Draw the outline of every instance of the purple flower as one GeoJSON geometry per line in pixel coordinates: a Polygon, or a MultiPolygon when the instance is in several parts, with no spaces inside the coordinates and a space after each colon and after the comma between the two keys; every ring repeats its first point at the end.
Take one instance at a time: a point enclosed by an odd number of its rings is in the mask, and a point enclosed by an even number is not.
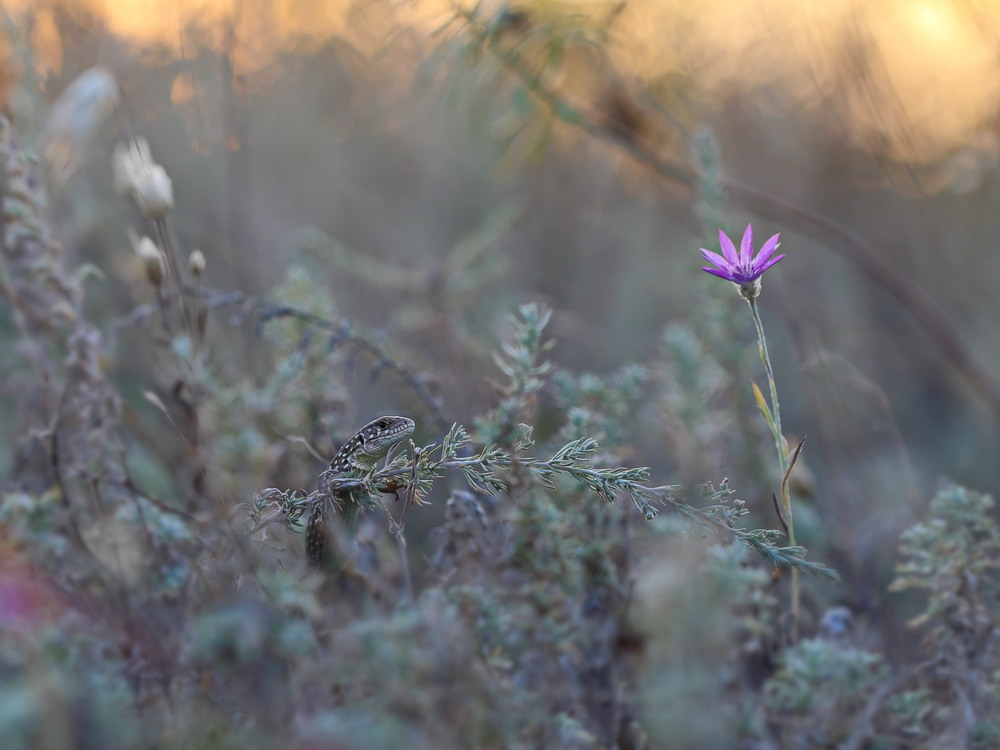
{"type": "Polygon", "coordinates": [[[740,249],[738,253],[733,243],[723,231],[719,229],[719,239],[723,255],[701,248],[704,258],[716,267],[703,267],[704,271],[744,287],[754,284],[765,271],[783,258],[784,254],[772,257],[779,244],[780,235],[776,234],[765,242],[755,258],[753,257],[752,234],[752,227],[749,223],[743,235],[740,249]]]}

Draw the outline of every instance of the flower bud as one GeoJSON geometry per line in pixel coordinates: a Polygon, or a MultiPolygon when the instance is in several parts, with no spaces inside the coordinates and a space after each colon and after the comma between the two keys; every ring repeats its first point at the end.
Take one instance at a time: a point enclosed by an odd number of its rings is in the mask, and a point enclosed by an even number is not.
{"type": "Polygon", "coordinates": [[[198,249],[194,249],[189,256],[189,269],[192,275],[197,278],[201,276],[204,271],[206,264],[206,259],[203,253],[198,249]]]}
{"type": "Polygon", "coordinates": [[[162,166],[153,163],[142,175],[136,186],[134,198],[142,213],[148,218],[159,218],[165,216],[174,206],[171,180],[162,166]]]}
{"type": "Polygon", "coordinates": [[[754,300],[759,296],[761,288],[761,282],[760,278],[757,278],[752,281],[739,285],[739,292],[742,297],[749,302],[754,300]]]}
{"type": "Polygon", "coordinates": [[[166,275],[166,264],[163,254],[153,240],[146,236],[140,238],[130,232],[133,249],[141,263],[147,279],[154,287],[159,288],[163,282],[166,275]]]}

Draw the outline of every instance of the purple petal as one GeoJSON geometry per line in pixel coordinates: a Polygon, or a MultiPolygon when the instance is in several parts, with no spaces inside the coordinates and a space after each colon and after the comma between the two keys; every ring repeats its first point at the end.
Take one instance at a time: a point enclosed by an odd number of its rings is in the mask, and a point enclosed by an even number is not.
{"type": "Polygon", "coordinates": [[[768,239],[761,248],[754,261],[754,266],[758,266],[768,260],[777,248],[779,246],[780,234],[776,234],[768,239]]]}
{"type": "Polygon", "coordinates": [[[701,248],[701,251],[705,260],[723,269],[734,270],[728,261],[717,253],[701,248]]]}
{"type": "Polygon", "coordinates": [[[753,237],[752,224],[748,223],[742,239],[739,257],[739,262],[742,267],[749,268],[752,261],[753,251],[752,241],[753,237]]]}
{"type": "Polygon", "coordinates": [[[735,267],[739,266],[739,259],[734,244],[724,232],[720,229],[719,232],[719,242],[724,255],[730,266],[735,267]]]}
{"type": "Polygon", "coordinates": [[[701,269],[708,273],[719,277],[729,281],[735,281],[732,273],[723,270],[712,268],[705,267],[701,269]]]}
{"type": "Polygon", "coordinates": [[[768,261],[762,266],[755,268],[755,276],[758,276],[785,257],[785,253],[776,257],[772,258],[768,261]]]}

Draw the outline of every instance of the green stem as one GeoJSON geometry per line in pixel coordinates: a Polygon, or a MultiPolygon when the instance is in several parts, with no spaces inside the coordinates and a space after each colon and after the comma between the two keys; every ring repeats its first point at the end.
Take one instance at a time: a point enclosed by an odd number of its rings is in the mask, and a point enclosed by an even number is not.
{"type": "MultiPolygon", "coordinates": [[[[758,338],[759,354],[767,375],[770,393],[770,404],[773,420],[773,434],[779,462],[781,476],[784,477],[788,467],[788,454],[781,427],[780,410],[773,370],[771,365],[762,321],[755,297],[748,299],[758,338]]],[[[786,481],[781,484],[781,499],[785,514],[790,546],[796,545],[792,504],[786,481]]],[[[792,568],[792,591],[793,641],[796,639],[800,605],[800,586],[797,568],[792,568]]]]}
{"type": "Polygon", "coordinates": [[[770,362],[763,325],[755,298],[748,300],[757,332],[759,348],[759,354],[767,375],[770,393],[771,407],[774,424],[773,434],[782,474],[787,470],[787,453],[782,432],[780,414],[780,408],[777,396],[776,386],[772,367],[770,362]]]}

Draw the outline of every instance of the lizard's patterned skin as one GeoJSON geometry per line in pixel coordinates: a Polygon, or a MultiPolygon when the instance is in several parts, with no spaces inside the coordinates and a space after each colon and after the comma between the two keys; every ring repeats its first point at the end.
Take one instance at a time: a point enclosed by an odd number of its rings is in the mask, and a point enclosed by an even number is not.
{"type": "Polygon", "coordinates": [[[393,445],[413,434],[415,425],[410,418],[396,416],[383,416],[365,425],[339,450],[327,470],[319,478],[319,495],[310,512],[306,528],[306,555],[313,564],[322,566],[325,560],[328,540],[327,519],[332,501],[346,518],[350,531],[359,509],[360,494],[364,490],[352,490],[336,492],[329,491],[329,482],[333,479],[362,478],[372,471],[393,445]]]}

